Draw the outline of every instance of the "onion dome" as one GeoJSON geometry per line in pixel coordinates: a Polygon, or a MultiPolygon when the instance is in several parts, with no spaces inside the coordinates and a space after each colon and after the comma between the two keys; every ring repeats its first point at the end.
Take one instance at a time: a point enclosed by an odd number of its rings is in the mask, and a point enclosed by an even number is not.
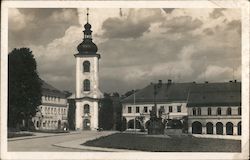
{"type": "Polygon", "coordinates": [[[78,54],[88,55],[93,54],[97,54],[95,53],[99,50],[98,49],[95,43],[92,42],[92,33],[91,26],[88,22],[88,12],[87,14],[87,22],[84,26],[85,30],[83,31],[84,35],[84,38],[82,42],[78,45],[77,49],[79,53],[78,54]]]}

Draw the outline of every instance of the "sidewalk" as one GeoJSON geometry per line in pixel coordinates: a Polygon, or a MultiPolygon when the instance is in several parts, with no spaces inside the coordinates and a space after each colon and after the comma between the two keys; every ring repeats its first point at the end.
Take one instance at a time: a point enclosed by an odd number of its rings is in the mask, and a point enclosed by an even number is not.
{"type": "MultiPolygon", "coordinates": [[[[78,139],[73,141],[63,142],[64,143],[53,144],[53,146],[62,147],[64,148],[79,149],[92,151],[109,152],[132,152],[130,151],[139,152],[136,150],[119,149],[109,148],[96,147],[81,145],[88,141],[91,140],[92,140],[105,136],[107,136],[115,133],[113,132],[102,132],[102,134],[96,135],[92,137],[78,139]]],[[[141,152],[143,151],[138,151],[141,152]]]]}
{"type": "Polygon", "coordinates": [[[32,132],[24,132],[26,133],[30,133],[34,135],[30,136],[26,136],[13,138],[8,138],[8,141],[14,141],[28,139],[41,138],[55,136],[69,135],[74,134],[79,134],[82,132],[78,131],[71,131],[67,133],[48,133],[32,132]]]}

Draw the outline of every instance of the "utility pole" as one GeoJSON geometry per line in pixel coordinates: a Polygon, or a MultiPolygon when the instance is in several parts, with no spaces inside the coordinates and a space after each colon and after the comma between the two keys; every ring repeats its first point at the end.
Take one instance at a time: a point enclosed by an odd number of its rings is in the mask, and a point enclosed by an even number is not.
{"type": "Polygon", "coordinates": [[[135,111],[134,114],[135,118],[134,116],[134,131],[136,134],[136,113],[135,100],[135,88],[134,91],[134,95],[133,93],[134,97],[133,95],[134,103],[134,107],[133,107],[135,111]]]}

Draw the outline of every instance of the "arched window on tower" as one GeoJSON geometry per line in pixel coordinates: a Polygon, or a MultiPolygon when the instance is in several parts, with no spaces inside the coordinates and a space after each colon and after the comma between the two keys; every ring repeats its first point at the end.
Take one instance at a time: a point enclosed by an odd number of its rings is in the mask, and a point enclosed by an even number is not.
{"type": "Polygon", "coordinates": [[[88,61],[84,61],[83,64],[83,72],[90,72],[90,62],[88,61]]]}
{"type": "Polygon", "coordinates": [[[84,91],[90,91],[90,81],[87,79],[85,79],[83,83],[83,87],[84,91]]]}

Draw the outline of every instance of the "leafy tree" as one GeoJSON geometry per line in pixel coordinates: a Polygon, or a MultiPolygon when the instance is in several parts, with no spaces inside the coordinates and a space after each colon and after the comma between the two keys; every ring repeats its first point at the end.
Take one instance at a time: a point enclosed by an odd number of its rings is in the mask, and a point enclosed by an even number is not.
{"type": "Polygon", "coordinates": [[[104,97],[105,98],[101,99],[100,104],[101,102],[99,113],[99,127],[104,129],[105,130],[111,130],[113,127],[114,122],[113,113],[113,102],[111,98],[110,94],[104,93],[104,97]]]}
{"type": "Polygon", "coordinates": [[[36,114],[37,108],[41,103],[41,85],[42,85],[37,72],[37,67],[35,59],[32,53],[29,48],[23,48],[17,49],[15,48],[9,53],[8,58],[8,127],[16,127],[24,121],[25,123],[25,127],[28,127],[32,117],[36,114]]]}
{"type": "Polygon", "coordinates": [[[68,117],[69,129],[71,130],[75,130],[75,111],[76,107],[75,104],[75,100],[73,99],[68,99],[69,106],[68,113],[68,117]]]}

